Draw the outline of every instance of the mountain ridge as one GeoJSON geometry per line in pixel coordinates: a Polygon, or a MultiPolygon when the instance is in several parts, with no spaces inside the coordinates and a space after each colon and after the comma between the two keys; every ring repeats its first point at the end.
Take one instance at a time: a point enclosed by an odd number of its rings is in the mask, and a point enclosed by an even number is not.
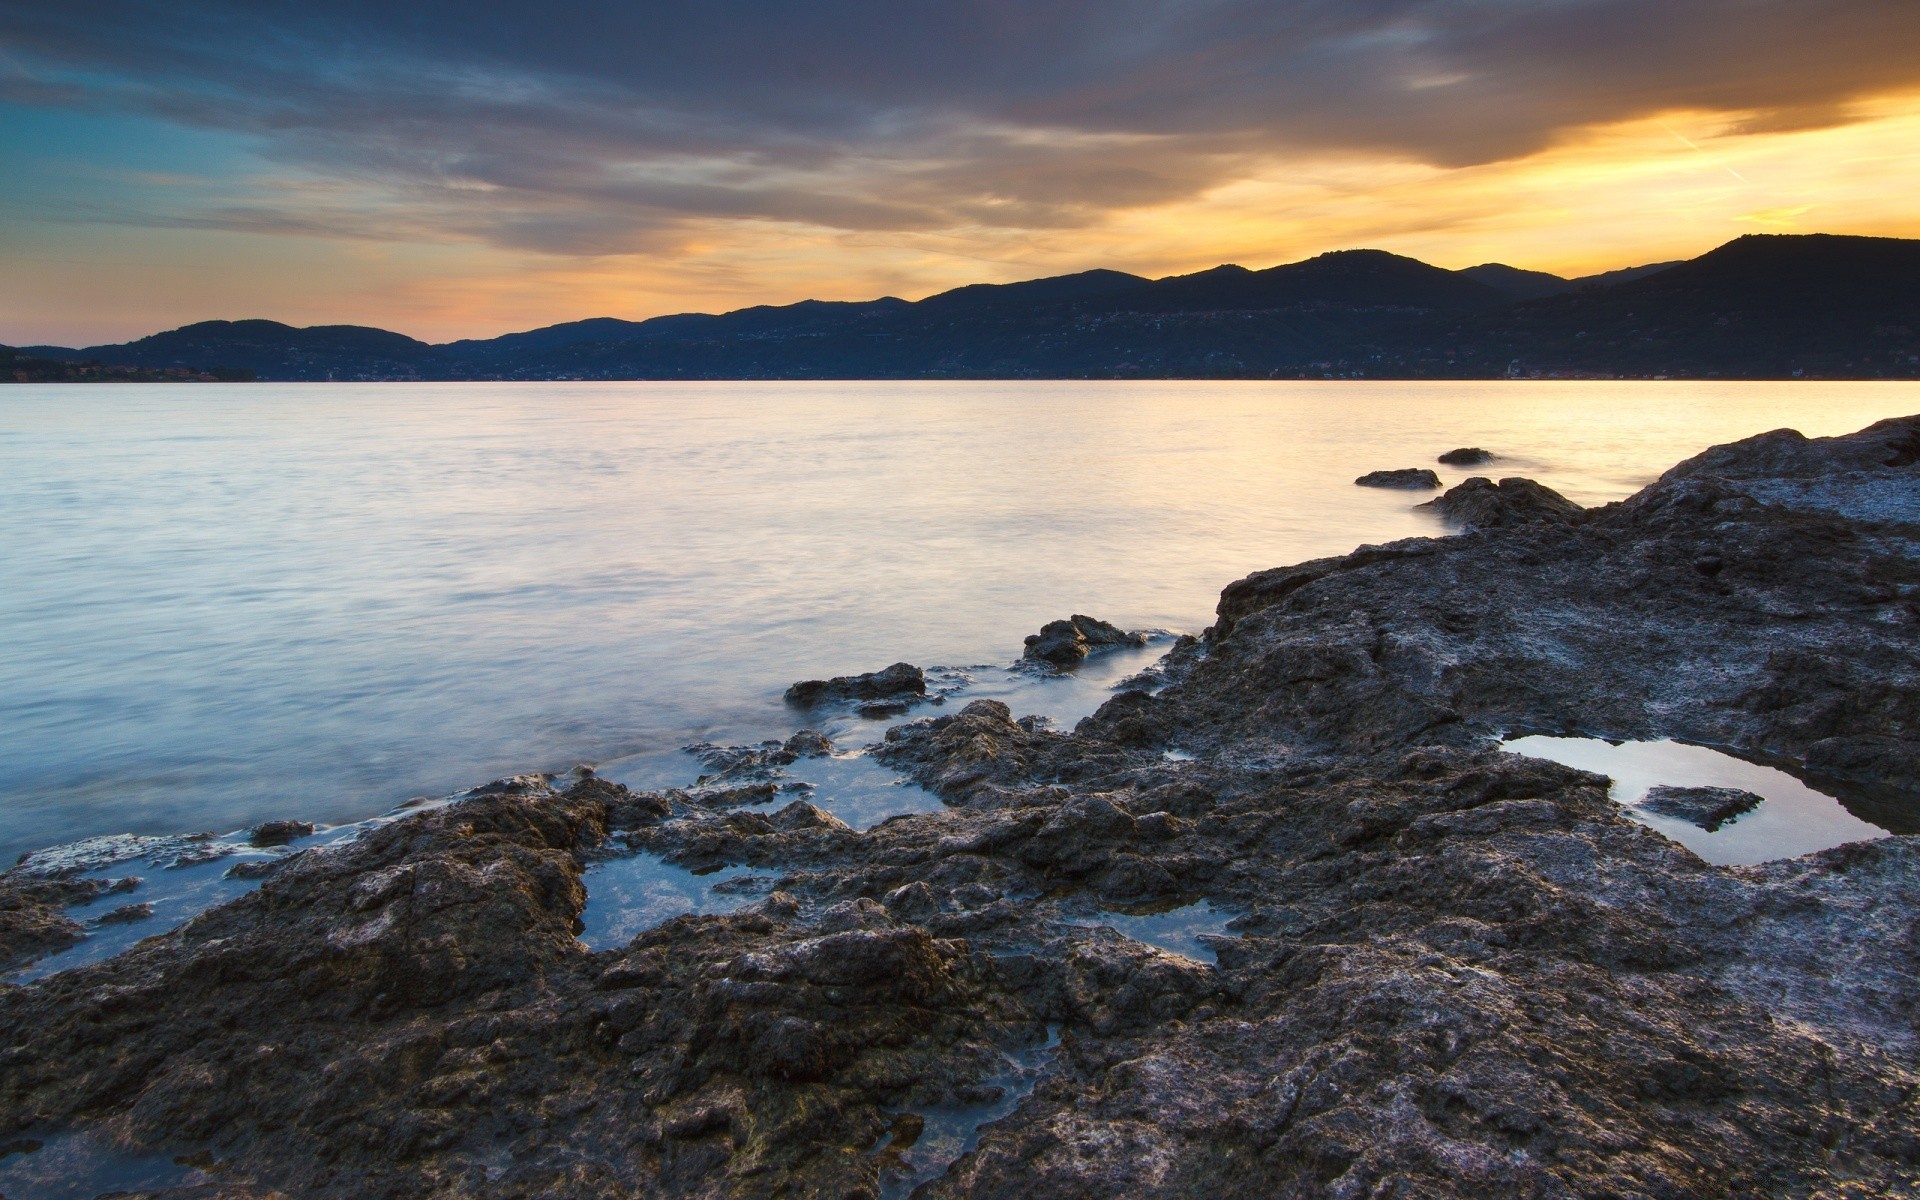
{"type": "Polygon", "coordinates": [[[1376,249],[1341,250],[1258,270],[1230,264],[1157,280],[1105,268],[1011,283],[963,285],[913,302],[894,297],[754,306],[717,314],[679,313],[637,321],[602,316],[482,339],[433,344],[365,325],[296,327],[262,319],[199,322],[114,346],[19,348],[40,359],[95,362],[154,370],[251,372],[262,380],[981,378],[1125,377],[1463,377],[1589,375],[1920,377],[1920,240],[1821,235],[1747,235],[1694,258],[1572,279],[1490,263],[1455,271],[1376,249]]]}

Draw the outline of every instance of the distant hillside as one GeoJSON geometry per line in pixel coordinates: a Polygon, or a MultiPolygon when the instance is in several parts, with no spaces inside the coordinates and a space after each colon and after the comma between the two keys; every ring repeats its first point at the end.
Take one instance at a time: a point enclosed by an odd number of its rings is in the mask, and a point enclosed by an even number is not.
{"type": "Polygon", "coordinates": [[[432,345],[382,330],[349,325],[298,329],[268,321],[204,322],[118,346],[28,348],[43,358],[105,362],[158,370],[236,369],[270,380],[944,378],[1406,376],[1488,377],[1511,374],[1919,377],[1920,242],[1811,235],[1742,238],[1688,263],[1659,263],[1577,280],[1490,263],[1456,272],[1377,250],[1342,251],[1258,271],[1231,265],[1156,281],[1108,269],[1002,285],[969,285],[914,302],[894,298],[752,307],[722,314],[679,314],[639,322],[601,317],[488,339],[432,345]]]}
{"type": "Polygon", "coordinates": [[[11,347],[0,346],[0,383],[236,382],[253,380],[252,372],[233,370],[206,371],[184,368],[151,368],[123,365],[106,365],[92,361],[74,361],[39,357],[11,347]]]}
{"type": "Polygon", "coordinates": [[[1449,319],[1402,327],[1376,343],[1354,347],[1340,357],[1343,367],[1388,375],[1657,375],[1740,378],[1912,378],[1920,375],[1920,241],[1823,235],[1749,235],[1690,261],[1622,282],[1449,319]]]}

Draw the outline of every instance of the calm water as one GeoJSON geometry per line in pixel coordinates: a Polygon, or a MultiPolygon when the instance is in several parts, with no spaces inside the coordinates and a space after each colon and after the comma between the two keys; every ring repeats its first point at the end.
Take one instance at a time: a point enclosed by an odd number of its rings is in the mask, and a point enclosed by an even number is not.
{"type": "Polygon", "coordinates": [[[1131,626],[1199,630],[1224,584],[1252,570],[1438,529],[1406,494],[1351,487],[1363,470],[1430,464],[1439,451],[1475,443],[1510,457],[1476,473],[1527,473],[1587,504],[1620,498],[1704,445],[1786,425],[1827,435],[1920,409],[1916,385],[1501,383],[1478,384],[1122,383],[532,384],[5,387],[0,401],[0,855],[99,833],[229,830],[278,816],[339,823],[510,772],[654,757],[695,739],[740,743],[792,731],[778,693],[795,678],[878,668],[901,658],[925,665],[1006,663],[1042,622],[1078,610],[1131,626]]]}
{"type": "Polygon", "coordinates": [[[1750,864],[1800,855],[1851,842],[1876,840],[1888,832],[1852,813],[1841,802],[1784,771],[1747,761],[1715,749],[1668,740],[1615,743],[1588,737],[1530,735],[1503,742],[1503,749],[1607,775],[1614,781],[1609,793],[1630,815],[1689,848],[1706,861],[1723,865],[1750,864]],[[1710,832],[1686,820],[1641,808],[1650,789],[1656,786],[1734,788],[1762,797],[1762,804],[1710,832]]]}

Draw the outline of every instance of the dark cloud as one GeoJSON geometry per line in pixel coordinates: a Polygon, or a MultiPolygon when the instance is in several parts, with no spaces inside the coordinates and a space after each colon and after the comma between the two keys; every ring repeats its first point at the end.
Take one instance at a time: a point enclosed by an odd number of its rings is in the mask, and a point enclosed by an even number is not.
{"type": "MultiPolygon", "coordinates": [[[[653,244],[663,230],[700,218],[791,221],[849,230],[921,230],[976,225],[1041,228],[1084,224],[1115,208],[1167,202],[1216,184],[1268,156],[1322,149],[1363,150],[1459,166],[1528,154],[1568,129],[1683,106],[1748,114],[1746,132],[1844,123],[1851,98],[1920,83],[1920,5],[1910,0],[987,0],[963,4],[860,0],[668,0],[539,4],[501,0],[304,0],[0,0],[0,45],[15,71],[0,87],[23,102],[114,108],[254,135],[278,158],[382,189],[420,210],[393,225],[417,230],[426,212],[458,234],[560,253],[616,253],[653,244]]],[[[207,220],[265,221],[237,211],[207,220]]]]}

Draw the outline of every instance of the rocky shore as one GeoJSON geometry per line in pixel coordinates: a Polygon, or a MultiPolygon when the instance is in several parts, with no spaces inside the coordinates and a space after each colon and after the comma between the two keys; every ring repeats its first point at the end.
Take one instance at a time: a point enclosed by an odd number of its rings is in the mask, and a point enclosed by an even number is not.
{"type": "MultiPolygon", "coordinates": [[[[75,1131],[130,1154],[178,1156],[170,1197],[926,1196],[1867,1197],[1920,1192],[1920,837],[1920,657],[1920,417],[1829,440],[1780,431],[1708,451],[1623,503],[1582,511],[1528,480],[1472,481],[1438,504],[1469,530],[1261,572],[1227,587],[1209,631],[1177,642],[1149,689],[1124,690],[1068,734],[984,700],[892,728],[875,754],[949,803],[860,832],[753,774],[828,749],[815,737],[711,760],[718,774],[703,788],[643,795],[597,778],[522,778],[266,865],[258,889],[109,959],[0,992],[0,1165],[75,1131]],[[1600,776],[1496,750],[1502,735],[1525,731],[1694,740],[1863,787],[1870,820],[1896,835],[1756,867],[1715,867],[1623,813],[1600,776]],[[636,853],[697,872],[729,866],[734,911],[674,918],[600,953],[577,940],[593,864],[636,853]],[[1203,912],[1218,915],[1177,955],[1119,930],[1203,912]]],[[[68,911],[94,883],[33,860],[0,877],[0,950],[23,962],[79,935],[68,911]]],[[[1095,624],[1077,616],[1054,640],[1084,650],[1095,624]]]]}

